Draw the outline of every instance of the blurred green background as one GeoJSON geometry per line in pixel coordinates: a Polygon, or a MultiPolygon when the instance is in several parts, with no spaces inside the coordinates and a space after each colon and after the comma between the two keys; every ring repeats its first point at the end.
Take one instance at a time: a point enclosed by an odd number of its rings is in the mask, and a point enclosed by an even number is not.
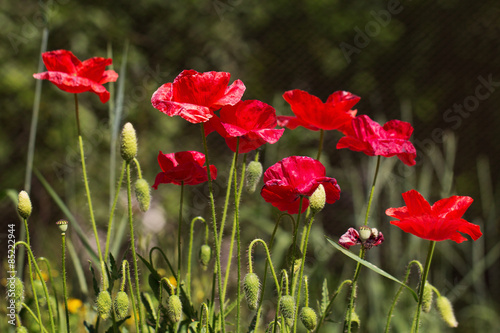
{"type": "MultiPolygon", "coordinates": [[[[500,2],[494,1],[348,1],[155,0],[110,2],[61,0],[49,2],[21,1],[2,2],[0,14],[0,101],[0,188],[20,190],[24,187],[27,151],[35,89],[33,73],[37,72],[43,28],[48,28],[48,50],[69,49],[82,60],[95,56],[113,57],[113,68],[122,74],[117,84],[107,84],[115,100],[103,106],[94,94],[81,94],[82,122],[92,192],[98,203],[97,214],[101,230],[105,232],[110,191],[110,110],[117,106],[118,85],[124,84],[123,115],[121,123],[132,121],[138,133],[140,145],[139,158],[146,179],[152,183],[159,168],[156,161],[157,151],[202,150],[199,128],[180,119],[166,117],[151,106],[151,94],[163,83],[170,82],[184,69],[226,71],[246,83],[245,99],[258,99],[274,106],[280,115],[293,114],[281,96],[285,90],[303,89],[325,100],[335,90],[347,90],[361,97],[357,110],[382,123],[393,118],[411,122],[415,128],[412,140],[418,151],[417,166],[409,168],[394,158],[383,161],[371,224],[387,235],[385,245],[370,252],[367,258],[400,278],[409,259],[425,260],[427,243],[389,226],[385,208],[402,206],[401,193],[415,187],[431,202],[452,195],[467,195],[476,199],[464,218],[481,225],[484,235],[479,241],[456,244],[450,241],[438,243],[430,281],[455,303],[459,326],[456,332],[491,331],[499,313],[499,224],[496,208],[499,202],[499,169],[500,143],[497,130],[500,126],[500,2]]],[[[359,153],[334,148],[341,134],[327,131],[323,159],[328,175],[337,179],[343,191],[340,201],[328,207],[317,221],[310,252],[310,279],[319,285],[327,277],[331,290],[352,274],[354,264],[326,244],[324,234],[336,239],[350,227],[361,224],[375,160],[359,153]]],[[[86,201],[83,195],[72,97],[44,81],[42,91],[34,165],[43,174],[85,227],[87,218],[86,201]]],[[[173,243],[172,232],[176,224],[178,188],[168,184],[153,193],[152,213],[138,217],[142,248],[173,243]]],[[[30,194],[35,209],[30,224],[35,252],[48,257],[59,245],[50,241],[57,233],[53,223],[64,216],[34,175],[30,194]]],[[[377,332],[397,286],[367,272],[360,291],[359,310],[365,332],[377,332]]],[[[319,134],[301,128],[287,132],[278,144],[264,148],[261,154],[264,168],[289,155],[315,156],[319,134]]],[[[257,237],[267,238],[277,213],[257,195],[245,197],[242,214],[245,242],[257,237]]],[[[221,196],[232,153],[215,134],[209,136],[209,145],[220,174],[217,184],[221,196]]],[[[205,187],[194,187],[189,196],[188,218],[205,212],[208,206],[205,187]]],[[[18,223],[14,205],[4,194],[0,202],[1,224],[18,223]]],[[[401,311],[394,323],[396,332],[404,331],[411,312],[401,311]]],[[[278,256],[288,245],[289,235],[284,231],[274,253],[278,256]]],[[[442,324],[430,315],[426,332],[443,330],[442,324]]],[[[340,300],[332,318],[341,323],[344,305],[340,300]]],[[[85,297],[73,286],[76,297],[85,297]]]]}

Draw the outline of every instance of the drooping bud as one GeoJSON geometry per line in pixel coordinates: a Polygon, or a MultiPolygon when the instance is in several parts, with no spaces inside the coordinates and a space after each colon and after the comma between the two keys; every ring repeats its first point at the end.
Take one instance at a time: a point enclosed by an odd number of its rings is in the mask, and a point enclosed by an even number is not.
{"type": "Polygon", "coordinates": [[[355,331],[359,329],[360,325],[360,319],[357,313],[353,311],[351,315],[351,329],[355,331]]]}
{"type": "Polygon", "coordinates": [[[310,206],[312,213],[316,213],[320,211],[324,208],[326,200],[326,193],[323,185],[321,183],[309,198],[310,206]]]}
{"type": "Polygon", "coordinates": [[[57,221],[56,223],[58,226],[61,232],[64,233],[67,231],[68,227],[68,221],[64,220],[60,219],[62,220],[57,221]]]}
{"type": "Polygon", "coordinates": [[[174,323],[176,323],[180,321],[182,313],[182,304],[180,299],[179,296],[178,296],[174,294],[170,296],[167,300],[167,313],[170,320],[174,323]]]}
{"type": "Polygon", "coordinates": [[[121,150],[120,150],[122,158],[127,162],[129,162],[135,158],[137,153],[137,140],[136,133],[134,128],[130,122],[129,122],[124,125],[122,130],[121,137],[121,150]]]}
{"type": "Polygon", "coordinates": [[[312,308],[308,307],[303,307],[300,313],[300,317],[301,321],[306,328],[307,330],[312,331],[316,328],[317,322],[317,315],[315,311],[312,308]]]}
{"type": "Polygon", "coordinates": [[[99,315],[103,321],[109,318],[110,313],[112,306],[112,300],[110,295],[108,291],[106,290],[102,290],[99,294],[96,301],[96,304],[99,315]]]}
{"type": "Polygon", "coordinates": [[[14,294],[15,306],[15,310],[18,314],[20,312],[22,308],[22,304],[24,300],[24,284],[22,280],[18,277],[15,278],[14,287],[14,294]]]}
{"type": "Polygon", "coordinates": [[[200,249],[199,254],[199,260],[202,267],[205,271],[208,267],[209,263],[211,259],[211,248],[209,245],[205,244],[203,244],[200,249]]]}
{"type": "Polygon", "coordinates": [[[457,327],[458,323],[455,317],[452,305],[448,298],[442,296],[437,298],[436,303],[437,308],[442,318],[446,324],[450,327],[457,327]]]}
{"type": "Polygon", "coordinates": [[[426,281],[424,287],[422,302],[422,309],[425,313],[429,313],[432,307],[433,296],[433,292],[432,287],[429,283],[430,282],[426,281]]]}
{"type": "Polygon", "coordinates": [[[137,200],[139,204],[139,206],[142,212],[146,212],[149,209],[150,205],[151,198],[150,191],[150,187],[148,183],[145,179],[141,178],[136,180],[135,185],[135,192],[137,200]]]}
{"type": "Polygon", "coordinates": [[[114,309],[118,320],[124,319],[128,314],[129,310],[129,304],[130,304],[128,296],[126,292],[122,291],[121,291],[117,293],[114,303],[114,309]]]}
{"type": "Polygon", "coordinates": [[[292,327],[294,321],[295,307],[295,302],[293,297],[289,295],[284,295],[286,296],[282,296],[279,302],[279,309],[281,314],[285,320],[287,326],[292,327]]]}
{"type": "Polygon", "coordinates": [[[246,176],[246,188],[247,192],[252,193],[254,193],[259,182],[263,172],[263,168],[261,163],[257,161],[252,161],[247,165],[246,176]]]}
{"type": "Polygon", "coordinates": [[[27,219],[30,217],[32,210],[32,206],[28,193],[25,191],[20,191],[18,195],[18,204],[17,209],[19,214],[22,218],[27,219]]]}
{"type": "Polygon", "coordinates": [[[244,277],[243,287],[245,296],[248,306],[250,310],[254,310],[257,308],[260,296],[261,286],[260,280],[258,276],[254,273],[249,273],[244,277]]]}

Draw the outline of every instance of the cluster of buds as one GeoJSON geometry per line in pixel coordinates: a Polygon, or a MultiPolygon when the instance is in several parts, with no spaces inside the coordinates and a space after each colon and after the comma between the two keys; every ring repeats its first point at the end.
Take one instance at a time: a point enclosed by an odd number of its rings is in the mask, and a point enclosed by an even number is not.
{"type": "Polygon", "coordinates": [[[348,249],[352,246],[360,244],[367,250],[382,243],[384,240],[384,235],[375,228],[371,228],[366,226],[361,226],[359,232],[355,229],[351,227],[345,234],[340,237],[339,242],[344,248],[348,249]]]}

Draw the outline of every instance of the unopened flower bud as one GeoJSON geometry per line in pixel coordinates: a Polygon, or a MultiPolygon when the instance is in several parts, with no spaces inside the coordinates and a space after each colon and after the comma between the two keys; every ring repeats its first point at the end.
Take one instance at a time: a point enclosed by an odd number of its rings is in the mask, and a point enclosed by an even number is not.
{"type": "Polygon", "coordinates": [[[261,288],[260,278],[254,273],[249,273],[244,277],[243,287],[245,296],[248,306],[250,310],[254,310],[257,308],[259,300],[261,288]]]}
{"type": "Polygon", "coordinates": [[[203,269],[206,270],[208,267],[209,263],[211,259],[211,248],[209,245],[205,244],[203,244],[200,249],[199,254],[199,258],[200,264],[201,264],[203,269]]]}
{"type": "Polygon", "coordinates": [[[24,300],[24,284],[22,280],[18,277],[15,278],[14,287],[14,294],[15,306],[15,310],[18,314],[20,312],[22,308],[22,304],[24,300]]]}
{"type": "Polygon", "coordinates": [[[246,188],[249,193],[251,193],[255,192],[257,185],[259,182],[263,172],[263,168],[261,163],[257,161],[252,161],[247,165],[246,176],[246,188]]]}
{"type": "Polygon", "coordinates": [[[18,204],[17,208],[19,214],[22,218],[27,219],[30,217],[32,210],[32,206],[28,193],[25,191],[20,191],[18,195],[18,204]]]}
{"type": "Polygon", "coordinates": [[[360,325],[360,319],[357,313],[353,311],[351,315],[351,329],[353,329],[355,331],[359,329],[360,325]]]}
{"type": "Polygon", "coordinates": [[[134,159],[137,153],[138,148],[137,147],[137,140],[136,133],[134,128],[130,122],[127,122],[124,126],[122,130],[121,137],[121,155],[123,159],[127,162],[129,162],[134,159]]]}
{"type": "Polygon", "coordinates": [[[433,292],[432,287],[426,280],[423,293],[422,304],[422,309],[425,313],[429,313],[432,307],[433,296],[433,292]]]}
{"type": "Polygon", "coordinates": [[[295,307],[295,302],[293,297],[289,295],[284,295],[286,296],[282,296],[279,302],[279,309],[281,314],[285,320],[287,326],[292,327],[294,321],[295,307]]]}
{"type": "Polygon", "coordinates": [[[110,313],[112,306],[112,300],[110,295],[108,291],[104,290],[99,293],[99,294],[96,301],[97,308],[99,315],[103,321],[109,318],[110,313]]]}
{"type": "Polygon", "coordinates": [[[178,296],[174,294],[169,297],[167,301],[167,313],[170,320],[174,323],[176,323],[180,321],[182,312],[182,304],[180,299],[179,296],[178,296]]]}
{"type": "Polygon", "coordinates": [[[17,328],[16,326],[16,333],[28,333],[28,331],[26,327],[22,326],[18,326],[17,328]]]}
{"type": "Polygon", "coordinates": [[[372,234],[372,229],[369,227],[365,226],[361,226],[359,232],[359,236],[361,240],[363,242],[370,238],[370,237],[372,234]]]}
{"type": "Polygon", "coordinates": [[[452,305],[448,298],[442,296],[437,298],[436,303],[437,308],[442,318],[446,324],[450,327],[457,327],[458,323],[455,317],[452,305]]]}
{"type": "Polygon", "coordinates": [[[295,246],[291,245],[288,250],[285,259],[286,267],[289,271],[293,268],[294,273],[298,271],[301,265],[302,261],[302,252],[299,247],[295,244],[295,246]]]}
{"type": "Polygon", "coordinates": [[[137,200],[139,204],[139,206],[142,212],[146,212],[149,209],[150,205],[151,198],[150,191],[150,187],[148,183],[145,179],[141,178],[136,180],[135,185],[135,192],[137,200]]]}
{"type": "Polygon", "coordinates": [[[324,208],[326,200],[326,193],[323,185],[321,183],[309,198],[310,206],[312,213],[316,213],[320,211],[324,208]]]}
{"type": "Polygon", "coordinates": [[[300,313],[300,317],[301,321],[306,328],[307,330],[312,331],[316,328],[317,322],[317,315],[315,311],[312,308],[308,307],[303,307],[300,313]]]}
{"type": "Polygon", "coordinates": [[[55,223],[58,225],[58,226],[61,232],[64,233],[67,231],[68,227],[68,221],[64,220],[60,220],[55,223]]]}
{"type": "Polygon", "coordinates": [[[130,304],[128,296],[126,292],[122,291],[121,291],[117,293],[114,303],[114,309],[118,320],[124,319],[128,314],[129,310],[129,304],[130,304]]]}

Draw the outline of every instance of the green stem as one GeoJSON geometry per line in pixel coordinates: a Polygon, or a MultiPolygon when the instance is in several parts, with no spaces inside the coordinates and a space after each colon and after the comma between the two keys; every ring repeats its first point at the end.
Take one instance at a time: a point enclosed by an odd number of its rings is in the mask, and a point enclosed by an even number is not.
{"type": "Polygon", "coordinates": [[[420,321],[420,316],[423,299],[423,297],[425,286],[429,272],[432,258],[435,247],[436,241],[430,241],[428,252],[425,265],[420,284],[419,291],[419,298],[417,307],[412,325],[412,332],[417,333],[419,329],[420,321]]]}
{"type": "MultiPolygon", "coordinates": [[[[49,282],[52,287],[52,291],[54,295],[56,309],[60,309],[59,308],[58,296],[57,292],[53,278],[51,273],[52,271],[50,263],[48,259],[44,257],[39,257],[41,258],[36,259],[45,263],[47,267],[48,276],[49,282]]],[[[57,311],[57,321],[59,324],[60,320],[60,315],[58,310],[57,311]]]]}
{"type": "Polygon", "coordinates": [[[374,191],[376,183],[376,181],[380,165],[381,158],[380,154],[377,159],[376,167],[370,193],[369,200],[365,217],[365,221],[364,224],[365,226],[368,225],[368,221],[369,213],[370,211],[373,198],[374,191]]]}
{"type": "MultiPolygon", "coordinates": [[[[353,314],[354,309],[354,305],[357,285],[357,282],[361,268],[362,265],[358,262],[356,268],[353,279],[352,278],[350,299],[344,323],[344,327],[343,331],[349,333],[351,332],[352,312],[353,314]]],[[[361,247],[359,255],[359,258],[364,259],[365,252],[365,248],[361,247]]]]}
{"type": "Polygon", "coordinates": [[[131,242],[131,247],[133,260],[135,283],[136,294],[138,305],[139,327],[140,327],[139,332],[142,332],[143,321],[142,320],[143,317],[142,312],[142,308],[140,305],[140,291],[138,271],[136,250],[135,245],[135,241],[133,221],[132,214],[131,190],[130,167],[130,163],[127,163],[126,169],[127,177],[127,186],[128,208],[128,212],[130,232],[131,242]]]}
{"type": "Polygon", "coordinates": [[[207,171],[209,191],[209,195],[211,208],[212,218],[212,224],[214,236],[214,240],[216,249],[216,267],[218,284],[219,296],[220,315],[221,321],[221,328],[223,333],[225,332],[225,320],[224,305],[225,301],[223,297],[222,282],[222,275],[220,257],[220,248],[221,248],[218,235],[216,216],[215,209],[215,203],[213,193],[213,188],[209,160],[208,152],[208,148],[204,131],[204,126],[201,122],[201,131],[205,155],[207,171]]]}
{"type": "MultiPolygon", "coordinates": [[[[34,313],[31,309],[27,304],[23,302],[22,304],[22,308],[27,310],[28,312],[33,318],[37,324],[41,327],[41,331],[43,332],[47,332],[47,331],[40,323],[38,319],[34,313]]],[[[18,323],[20,322],[19,317],[19,315],[17,315],[18,319],[18,323]]]]}
{"type": "Polygon", "coordinates": [[[111,209],[108,223],[108,227],[106,241],[105,249],[104,258],[108,258],[110,242],[112,227],[114,219],[114,214],[116,207],[124,175],[126,164],[125,160],[123,162],[121,172],[119,180],[117,189],[116,190],[113,203],[111,209]]]}
{"type": "MultiPolygon", "coordinates": [[[[54,318],[52,310],[52,306],[50,300],[47,287],[40,270],[36,262],[33,254],[31,250],[31,249],[27,243],[23,241],[19,241],[14,244],[14,247],[17,247],[19,245],[23,245],[26,249],[28,253],[29,258],[31,261],[42,284],[45,296],[47,300],[47,306],[48,308],[51,327],[52,332],[55,333],[56,331],[54,322],[54,318]]],[[[32,283],[32,276],[30,276],[31,281],[32,283]]],[[[40,316],[40,323],[42,323],[41,318],[40,316]]]]}
{"type": "MultiPolygon", "coordinates": [[[[205,223],[205,219],[202,219],[204,218],[198,216],[191,220],[190,228],[188,252],[187,270],[186,277],[186,292],[189,299],[191,299],[191,267],[192,255],[193,241],[194,227],[194,223],[199,220],[205,223]]],[[[208,236],[206,233],[206,237],[208,236]]]]}
{"type": "Polygon", "coordinates": [[[65,309],[66,321],[67,332],[69,333],[70,331],[69,313],[67,301],[67,295],[66,274],[66,253],[65,255],[66,249],[66,237],[64,231],[62,234],[61,232],[62,242],[62,259],[63,289],[63,296],[65,309]]]}
{"type": "Polygon", "coordinates": [[[252,256],[253,246],[257,243],[261,243],[264,247],[266,251],[266,254],[269,266],[275,282],[276,288],[278,292],[278,298],[280,298],[281,294],[281,290],[279,281],[275,272],[272,262],[269,250],[267,244],[261,239],[254,239],[250,244],[248,250],[248,254],[249,260],[248,258],[249,273],[253,273],[253,261],[252,256]]]}
{"type": "Polygon", "coordinates": [[[229,205],[230,193],[231,193],[233,177],[233,173],[236,167],[235,164],[236,163],[235,156],[233,156],[232,163],[229,171],[228,180],[224,205],[223,210],[222,218],[220,224],[219,239],[219,243],[222,243],[222,241],[227,214],[228,209],[229,205]]]}
{"type": "Polygon", "coordinates": [[[318,151],[316,160],[320,160],[321,155],[323,147],[324,137],[324,130],[322,129],[320,129],[320,135],[318,151]]]}
{"type": "Polygon", "coordinates": [[[177,241],[178,249],[178,257],[177,270],[177,274],[176,278],[178,287],[177,286],[176,292],[177,296],[180,296],[181,283],[180,281],[181,277],[182,257],[182,251],[181,253],[182,245],[182,240],[181,236],[182,230],[182,211],[183,207],[184,185],[184,181],[182,181],[181,184],[180,205],[179,210],[178,231],[178,237],[177,241]]]}
{"type": "Polygon", "coordinates": [[[320,329],[323,323],[330,312],[334,301],[340,292],[342,288],[345,284],[349,284],[353,285],[351,280],[344,280],[333,295],[332,296],[328,304],[319,321],[315,332],[319,332],[320,329]]]}
{"type": "MultiPolygon", "coordinates": [[[[303,201],[304,199],[302,195],[300,195],[299,198],[299,209],[297,215],[297,219],[296,224],[294,228],[294,232],[293,236],[292,245],[291,267],[290,269],[291,273],[290,275],[290,279],[292,282],[292,296],[296,295],[295,294],[294,272],[295,270],[295,250],[298,231],[298,229],[300,225],[301,213],[303,201]]],[[[303,263],[300,264],[303,265],[303,263]]]]}
{"type": "MultiPolygon", "coordinates": [[[[129,263],[127,260],[123,260],[122,263],[122,270],[124,277],[123,277],[125,280],[125,272],[127,273],[126,277],[128,281],[129,290],[132,302],[132,307],[134,319],[134,321],[136,328],[136,332],[140,332],[139,328],[140,324],[138,320],[134,317],[138,314],[136,302],[133,291],[133,288],[131,280],[130,270],[129,263]]],[[[124,280],[122,283],[123,283],[124,286],[124,280]]]]}

